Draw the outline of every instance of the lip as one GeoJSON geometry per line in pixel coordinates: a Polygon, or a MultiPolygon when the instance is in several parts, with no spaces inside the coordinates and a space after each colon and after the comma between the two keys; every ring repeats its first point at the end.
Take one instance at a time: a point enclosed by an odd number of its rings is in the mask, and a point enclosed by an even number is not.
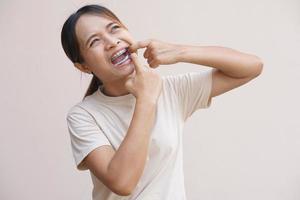
{"type": "Polygon", "coordinates": [[[121,50],[128,48],[130,46],[125,46],[127,47],[122,47],[116,50],[111,54],[109,58],[110,60],[110,62],[113,55],[121,50]]]}
{"type": "Polygon", "coordinates": [[[131,63],[132,61],[131,57],[129,57],[129,59],[120,65],[115,66],[115,68],[120,69],[121,69],[125,66],[131,63]]]}

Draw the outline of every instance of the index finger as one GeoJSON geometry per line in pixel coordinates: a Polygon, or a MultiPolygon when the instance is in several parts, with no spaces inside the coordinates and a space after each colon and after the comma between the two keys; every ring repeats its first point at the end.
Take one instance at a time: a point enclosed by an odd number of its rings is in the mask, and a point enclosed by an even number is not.
{"type": "Polygon", "coordinates": [[[148,40],[140,41],[137,42],[132,44],[129,48],[129,51],[132,52],[136,52],[137,49],[144,48],[148,46],[151,40],[149,38],[148,40]]]}
{"type": "Polygon", "coordinates": [[[130,55],[130,59],[131,58],[133,63],[135,67],[136,73],[140,73],[143,69],[143,68],[141,64],[138,59],[138,57],[136,53],[131,53],[130,55]]]}

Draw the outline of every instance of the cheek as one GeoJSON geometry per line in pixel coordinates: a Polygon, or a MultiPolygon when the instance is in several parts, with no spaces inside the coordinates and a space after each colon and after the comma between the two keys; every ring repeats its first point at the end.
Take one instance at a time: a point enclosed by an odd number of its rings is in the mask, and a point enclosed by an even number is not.
{"type": "Polygon", "coordinates": [[[97,65],[95,66],[100,65],[108,62],[107,61],[107,60],[103,52],[103,49],[99,48],[95,48],[91,50],[86,54],[87,62],[88,63],[90,63],[92,65],[97,65]]]}

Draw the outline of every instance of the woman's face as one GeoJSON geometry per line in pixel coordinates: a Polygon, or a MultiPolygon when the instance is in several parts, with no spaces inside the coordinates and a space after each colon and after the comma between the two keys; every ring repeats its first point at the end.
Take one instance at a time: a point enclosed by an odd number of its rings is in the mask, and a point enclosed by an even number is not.
{"type": "Polygon", "coordinates": [[[75,30],[82,58],[84,59],[84,63],[75,63],[75,66],[82,71],[87,72],[87,71],[92,72],[104,83],[114,82],[124,78],[131,74],[134,70],[134,66],[131,59],[125,59],[129,57],[126,53],[118,58],[112,60],[112,56],[116,53],[125,48],[131,45],[134,41],[129,32],[129,31],[122,27],[118,22],[102,16],[98,15],[84,14],[78,20],[76,24],[75,30]]]}

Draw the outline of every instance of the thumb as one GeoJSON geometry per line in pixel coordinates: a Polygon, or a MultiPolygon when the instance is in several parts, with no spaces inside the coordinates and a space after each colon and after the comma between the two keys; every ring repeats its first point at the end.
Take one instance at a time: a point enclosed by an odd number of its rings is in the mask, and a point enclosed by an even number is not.
{"type": "Polygon", "coordinates": [[[130,59],[131,58],[133,63],[135,67],[136,73],[138,73],[142,72],[143,68],[139,60],[138,61],[138,57],[136,53],[131,53],[130,55],[130,59]]]}

